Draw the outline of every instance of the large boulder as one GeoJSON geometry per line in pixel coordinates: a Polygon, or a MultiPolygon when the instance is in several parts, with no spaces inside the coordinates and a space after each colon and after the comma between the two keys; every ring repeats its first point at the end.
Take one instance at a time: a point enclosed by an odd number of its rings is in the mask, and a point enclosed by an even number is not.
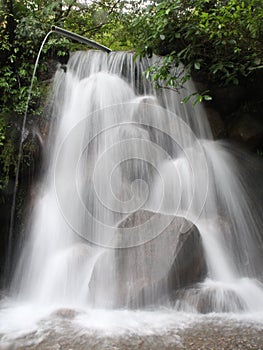
{"type": "MultiPolygon", "coordinates": [[[[174,217],[148,211],[144,210],[139,210],[130,215],[119,224],[118,229],[118,235],[122,232],[124,236],[130,229],[136,227],[140,228],[146,223],[150,223],[153,216],[160,222],[168,219],[169,225],[162,231],[147,238],[143,243],[125,248],[110,249],[101,255],[95,268],[90,284],[90,290],[93,290],[94,304],[100,305],[105,298],[105,293],[101,291],[107,290],[108,301],[111,300],[106,306],[115,307],[130,307],[135,308],[150,305],[166,299],[172,296],[177,289],[194,284],[203,280],[206,275],[206,266],[201,237],[197,227],[182,217],[174,217]]],[[[156,233],[156,227],[152,227],[152,231],[156,233]]],[[[120,236],[117,240],[121,240],[120,236]]]]}

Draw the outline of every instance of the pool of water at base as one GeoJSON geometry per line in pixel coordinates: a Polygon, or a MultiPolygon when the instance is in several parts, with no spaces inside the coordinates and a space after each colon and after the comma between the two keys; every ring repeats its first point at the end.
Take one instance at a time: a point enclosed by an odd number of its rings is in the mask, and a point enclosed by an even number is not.
{"type": "Polygon", "coordinates": [[[19,303],[7,298],[0,303],[0,350],[20,350],[24,349],[37,350],[52,350],[121,349],[207,349],[263,349],[263,326],[263,313],[244,314],[208,314],[204,315],[179,312],[168,308],[164,308],[141,310],[115,310],[87,309],[62,305],[38,305],[30,303],[19,303]]]}

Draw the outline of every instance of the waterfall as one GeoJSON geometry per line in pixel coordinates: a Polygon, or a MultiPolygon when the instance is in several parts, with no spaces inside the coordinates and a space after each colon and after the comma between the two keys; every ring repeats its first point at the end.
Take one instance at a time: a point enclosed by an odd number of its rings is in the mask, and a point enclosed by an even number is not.
{"type": "MultiPolygon", "coordinates": [[[[72,54],[65,73],[61,68],[56,72],[50,104],[51,125],[43,176],[32,214],[28,221],[27,237],[18,262],[12,285],[12,291],[17,299],[43,305],[57,304],[75,307],[96,308],[136,307],[142,303],[132,304],[134,294],[141,285],[148,283],[147,290],[140,300],[146,305],[163,302],[176,310],[196,312],[225,311],[263,311],[262,257],[262,216],[257,204],[248,191],[246,173],[242,174],[242,165],[232,150],[222,143],[214,141],[202,107],[179,102],[194,89],[190,82],[181,92],[164,89],[155,90],[142,74],[150,64],[157,63],[158,58],[135,60],[132,53],[113,52],[109,54],[101,52],[89,51],[72,54]],[[175,216],[186,219],[198,228],[202,239],[208,272],[205,280],[178,291],[173,302],[167,297],[169,287],[165,279],[172,262],[169,253],[171,238],[166,236],[161,241],[155,240],[175,216]],[[144,224],[132,228],[121,227],[121,223],[137,210],[146,210],[153,214],[144,224]],[[163,281],[156,286],[152,280],[163,281]]],[[[249,162],[248,155],[242,155],[249,162]]]]}

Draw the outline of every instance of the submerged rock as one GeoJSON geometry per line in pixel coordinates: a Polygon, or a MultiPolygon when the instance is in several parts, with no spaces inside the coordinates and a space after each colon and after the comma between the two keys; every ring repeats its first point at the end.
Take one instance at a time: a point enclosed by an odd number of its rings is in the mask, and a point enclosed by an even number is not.
{"type": "Polygon", "coordinates": [[[182,289],[176,293],[176,299],[177,297],[175,308],[180,311],[181,310],[185,311],[196,312],[204,314],[216,312],[218,313],[241,312],[247,310],[247,306],[245,302],[240,295],[238,295],[236,291],[227,286],[217,285],[211,286],[208,281],[207,283],[200,283],[190,288],[182,289]]]}
{"type": "Polygon", "coordinates": [[[73,319],[78,315],[78,311],[77,311],[73,309],[66,308],[62,308],[57,310],[52,313],[52,316],[64,319],[72,320],[73,319]]]}

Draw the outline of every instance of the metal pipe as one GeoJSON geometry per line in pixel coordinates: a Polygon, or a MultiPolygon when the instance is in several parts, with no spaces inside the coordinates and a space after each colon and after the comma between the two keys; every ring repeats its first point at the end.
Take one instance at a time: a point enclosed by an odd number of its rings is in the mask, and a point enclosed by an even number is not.
{"type": "Polygon", "coordinates": [[[55,32],[71,39],[95,48],[105,51],[108,53],[112,51],[112,50],[106,47],[82,36],[71,32],[56,26],[52,26],[51,29],[52,32],[55,32]]]}

